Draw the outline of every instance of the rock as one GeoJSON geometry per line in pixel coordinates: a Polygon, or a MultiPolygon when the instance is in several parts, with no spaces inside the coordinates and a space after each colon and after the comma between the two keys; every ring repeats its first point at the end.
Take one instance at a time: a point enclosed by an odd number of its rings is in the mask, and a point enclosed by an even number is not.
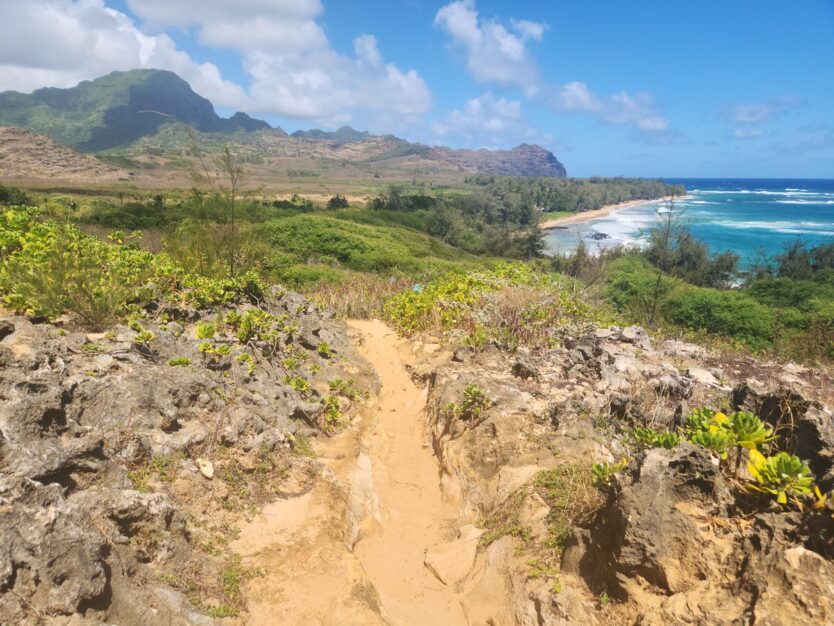
{"type": "Polygon", "coordinates": [[[707,350],[701,346],[676,340],[668,340],[663,343],[664,352],[669,355],[674,356],[686,356],[694,358],[704,358],[707,354],[707,350]]]}
{"type": "Polygon", "coordinates": [[[512,374],[518,378],[525,379],[537,379],[541,376],[539,370],[527,356],[519,356],[516,360],[512,367],[512,374]]]}
{"type": "MultiPolygon", "coordinates": [[[[335,378],[354,379],[364,388],[373,390],[377,384],[369,364],[352,349],[343,324],[323,317],[301,297],[276,300],[264,297],[258,305],[276,314],[286,304],[312,338],[317,332],[343,359],[322,360],[314,349],[304,357],[322,369],[307,374],[314,391],[305,399],[286,382],[278,354],[263,358],[251,377],[245,364],[228,357],[229,370],[221,372],[207,368],[197,340],[172,321],[165,324],[151,313],[141,324],[156,336],[144,353],[130,346],[136,332],[120,325],[105,333],[56,332],[55,327],[16,317],[0,321],[3,340],[0,350],[0,623],[65,623],[172,624],[214,623],[209,617],[198,615],[184,595],[163,584],[161,574],[218,580],[223,561],[196,549],[201,529],[185,532],[185,516],[223,515],[219,504],[230,489],[224,481],[207,482],[218,470],[208,456],[218,443],[228,447],[225,463],[233,462],[241,468],[242,493],[265,488],[251,472],[265,450],[271,455],[266,471],[287,472],[287,482],[268,486],[269,496],[311,483],[318,464],[309,458],[293,458],[286,447],[286,434],[297,428],[292,418],[302,412],[314,429],[322,409],[316,390],[335,378]],[[80,350],[85,340],[102,345],[106,354],[80,350]],[[167,365],[172,358],[190,358],[189,368],[167,365]]],[[[167,310],[184,320],[213,320],[218,311],[167,310]]]]}
{"type": "Polygon", "coordinates": [[[548,530],[546,522],[547,518],[551,511],[550,507],[547,504],[538,494],[533,493],[524,500],[518,516],[518,521],[522,526],[530,528],[534,536],[541,537],[546,537],[548,530]]]}
{"type": "Polygon", "coordinates": [[[657,393],[668,398],[675,399],[683,399],[688,397],[691,393],[691,381],[686,378],[681,378],[671,375],[665,375],[652,380],[650,383],[657,393]]]}
{"type": "Polygon", "coordinates": [[[472,568],[477,554],[478,540],[484,531],[468,524],[460,529],[458,539],[447,543],[437,545],[427,549],[425,555],[424,564],[440,581],[447,585],[452,585],[465,578],[472,568]]]}
{"type": "Polygon", "coordinates": [[[616,334],[613,330],[609,328],[597,328],[594,332],[594,336],[598,339],[603,340],[612,338],[616,334]]]}
{"type": "Polygon", "coordinates": [[[473,353],[470,348],[458,348],[453,352],[452,361],[460,363],[464,363],[471,359],[473,353]]]}
{"type": "Polygon", "coordinates": [[[649,349],[651,346],[650,338],[643,328],[636,326],[631,326],[623,329],[619,335],[622,342],[634,344],[643,349],[649,349]]]}
{"type": "Polygon", "coordinates": [[[213,478],[214,474],[214,466],[211,462],[207,460],[199,457],[196,461],[197,466],[200,472],[203,476],[209,480],[213,478]]]}
{"type": "Polygon", "coordinates": [[[698,367],[690,367],[687,371],[687,377],[694,381],[696,383],[709,386],[718,386],[718,381],[714,375],[709,370],[698,367]]]}
{"type": "Polygon", "coordinates": [[[15,325],[11,321],[7,320],[0,320],[0,342],[8,336],[15,332],[15,325]]]}

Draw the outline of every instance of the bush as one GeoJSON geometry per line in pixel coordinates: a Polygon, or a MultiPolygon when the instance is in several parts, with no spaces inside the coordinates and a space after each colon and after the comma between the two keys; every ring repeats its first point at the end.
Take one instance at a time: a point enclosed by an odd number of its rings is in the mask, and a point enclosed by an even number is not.
{"type": "Polygon", "coordinates": [[[185,273],[163,255],[153,255],[130,246],[107,243],[85,234],[72,225],[42,219],[38,210],[16,208],[0,213],[0,294],[10,307],[23,313],[54,318],[66,312],[75,314],[84,325],[94,328],[106,326],[133,309],[166,297],[201,308],[229,302],[242,297],[253,299],[262,296],[264,284],[256,274],[250,272],[233,279],[214,279],[185,273]]]}
{"type": "Polygon", "coordinates": [[[34,205],[33,199],[23,191],[16,187],[9,187],[0,185],[0,205],[11,206],[30,206],[34,205]]]}
{"type": "Polygon", "coordinates": [[[690,287],[673,292],[662,304],[663,315],[671,321],[688,328],[731,337],[739,340],[756,350],[767,347],[774,336],[775,316],[773,311],[747,295],[736,291],[720,291],[704,288],[690,287]]]}
{"type": "Polygon", "coordinates": [[[72,226],[51,222],[39,222],[32,219],[17,234],[18,240],[12,251],[5,247],[12,237],[7,237],[4,247],[9,254],[3,261],[0,271],[0,286],[7,304],[13,308],[31,314],[54,318],[66,311],[76,313],[87,326],[98,328],[111,323],[126,312],[129,305],[146,301],[154,296],[158,286],[152,282],[157,269],[154,257],[147,253],[105,243],[84,234],[72,226]]]}
{"type": "Polygon", "coordinates": [[[537,349],[552,347],[566,330],[591,321],[591,308],[568,289],[572,283],[560,276],[539,274],[526,264],[505,264],[493,270],[475,271],[463,274],[449,273],[424,285],[418,285],[391,298],[385,306],[385,314],[395,327],[404,334],[430,329],[454,334],[472,347],[480,347],[490,342],[509,349],[514,349],[522,345],[537,349]]]}

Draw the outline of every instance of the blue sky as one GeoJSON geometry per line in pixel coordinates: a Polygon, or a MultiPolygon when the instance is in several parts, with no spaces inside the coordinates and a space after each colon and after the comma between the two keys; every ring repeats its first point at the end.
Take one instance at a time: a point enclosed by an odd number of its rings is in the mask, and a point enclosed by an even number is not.
{"type": "Polygon", "coordinates": [[[706,176],[729,177],[834,177],[834,0],[738,0],[678,2],[654,0],[604,1],[394,0],[357,2],[322,0],[31,0],[25,3],[0,3],[0,56],[0,88],[27,91],[45,84],[64,86],[114,70],[152,66],[175,70],[226,114],[241,109],[290,131],[300,128],[351,126],[433,144],[472,147],[511,147],[522,142],[541,144],[556,153],[571,175],[706,176]],[[67,42],[59,56],[26,46],[46,39],[67,42]]]}

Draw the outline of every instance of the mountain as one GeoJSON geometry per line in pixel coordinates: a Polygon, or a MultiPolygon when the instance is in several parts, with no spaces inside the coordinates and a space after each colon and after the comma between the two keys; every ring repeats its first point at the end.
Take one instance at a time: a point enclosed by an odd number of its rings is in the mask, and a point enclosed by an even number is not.
{"type": "Polygon", "coordinates": [[[349,126],[343,126],[336,131],[326,131],[319,129],[314,129],[305,131],[299,130],[292,133],[291,137],[300,139],[323,140],[328,140],[342,142],[360,141],[371,137],[370,133],[366,131],[358,131],[349,126]]]}
{"type": "Polygon", "coordinates": [[[109,182],[128,178],[128,172],[107,165],[95,157],[80,153],[68,147],[56,143],[48,138],[25,129],[0,126],[0,178],[9,179],[31,178],[83,182],[109,182]]]}
{"type": "Polygon", "coordinates": [[[170,122],[177,120],[198,129],[203,146],[230,145],[253,163],[280,164],[285,168],[309,169],[322,161],[341,164],[349,163],[365,169],[396,169],[398,173],[407,176],[417,173],[448,172],[487,173],[501,175],[566,177],[565,168],[551,152],[539,146],[523,144],[510,150],[469,150],[430,146],[406,141],[390,135],[378,136],[346,126],[334,131],[317,129],[296,131],[290,137],[281,129],[239,111],[227,119],[218,116],[211,102],[194,92],[188,83],[172,72],[152,69],[112,73],[69,89],[45,88],[26,94],[15,92],[0,92],[0,125],[21,127],[49,137],[55,142],[83,151],[138,156],[180,157],[191,140],[184,128],[170,122]]]}
{"type": "Polygon", "coordinates": [[[115,72],[91,81],[85,81],[70,89],[46,88],[27,94],[12,91],[0,93],[0,125],[23,127],[48,136],[54,140],[82,151],[100,151],[128,144],[143,137],[155,134],[161,126],[173,118],[205,132],[220,132],[251,131],[271,128],[267,122],[254,119],[243,113],[237,113],[230,119],[219,118],[210,101],[195,93],[187,82],[170,71],[140,69],[124,72],[115,72]]]}
{"type": "Polygon", "coordinates": [[[522,144],[510,150],[471,150],[453,149],[444,147],[431,149],[428,157],[446,161],[458,166],[465,171],[471,171],[503,175],[522,176],[562,177],[567,176],[565,166],[549,151],[537,145],[522,144]]]}

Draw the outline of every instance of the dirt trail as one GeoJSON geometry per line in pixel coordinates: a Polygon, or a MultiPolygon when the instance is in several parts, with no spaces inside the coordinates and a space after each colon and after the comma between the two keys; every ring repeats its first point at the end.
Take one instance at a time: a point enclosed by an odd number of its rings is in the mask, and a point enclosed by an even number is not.
{"type": "Polygon", "coordinates": [[[438,464],[427,442],[425,431],[425,392],[415,386],[404,366],[408,356],[405,346],[387,326],[377,321],[359,321],[352,324],[362,332],[366,343],[358,348],[377,370],[382,382],[376,418],[372,423],[365,441],[371,462],[375,492],[379,500],[377,526],[356,545],[355,552],[377,590],[394,623],[410,625],[416,624],[453,626],[467,623],[458,595],[434,576],[423,564],[426,548],[455,538],[457,528],[456,509],[444,502],[440,488],[438,464]]]}
{"type": "Polygon", "coordinates": [[[439,469],[425,436],[425,392],[414,385],[405,367],[411,355],[405,342],[380,321],[356,321],[349,324],[362,335],[359,350],[376,369],[381,381],[381,394],[365,411],[360,424],[341,436],[316,443],[317,452],[330,470],[329,481],[322,481],[307,495],[270,504],[260,516],[242,528],[234,549],[244,556],[244,562],[260,567],[264,573],[247,586],[247,598],[250,611],[245,623],[253,625],[281,624],[328,625],[376,624],[440,626],[469,625],[457,590],[440,582],[423,564],[426,548],[456,538],[457,509],[444,502],[439,483],[439,469]]]}

